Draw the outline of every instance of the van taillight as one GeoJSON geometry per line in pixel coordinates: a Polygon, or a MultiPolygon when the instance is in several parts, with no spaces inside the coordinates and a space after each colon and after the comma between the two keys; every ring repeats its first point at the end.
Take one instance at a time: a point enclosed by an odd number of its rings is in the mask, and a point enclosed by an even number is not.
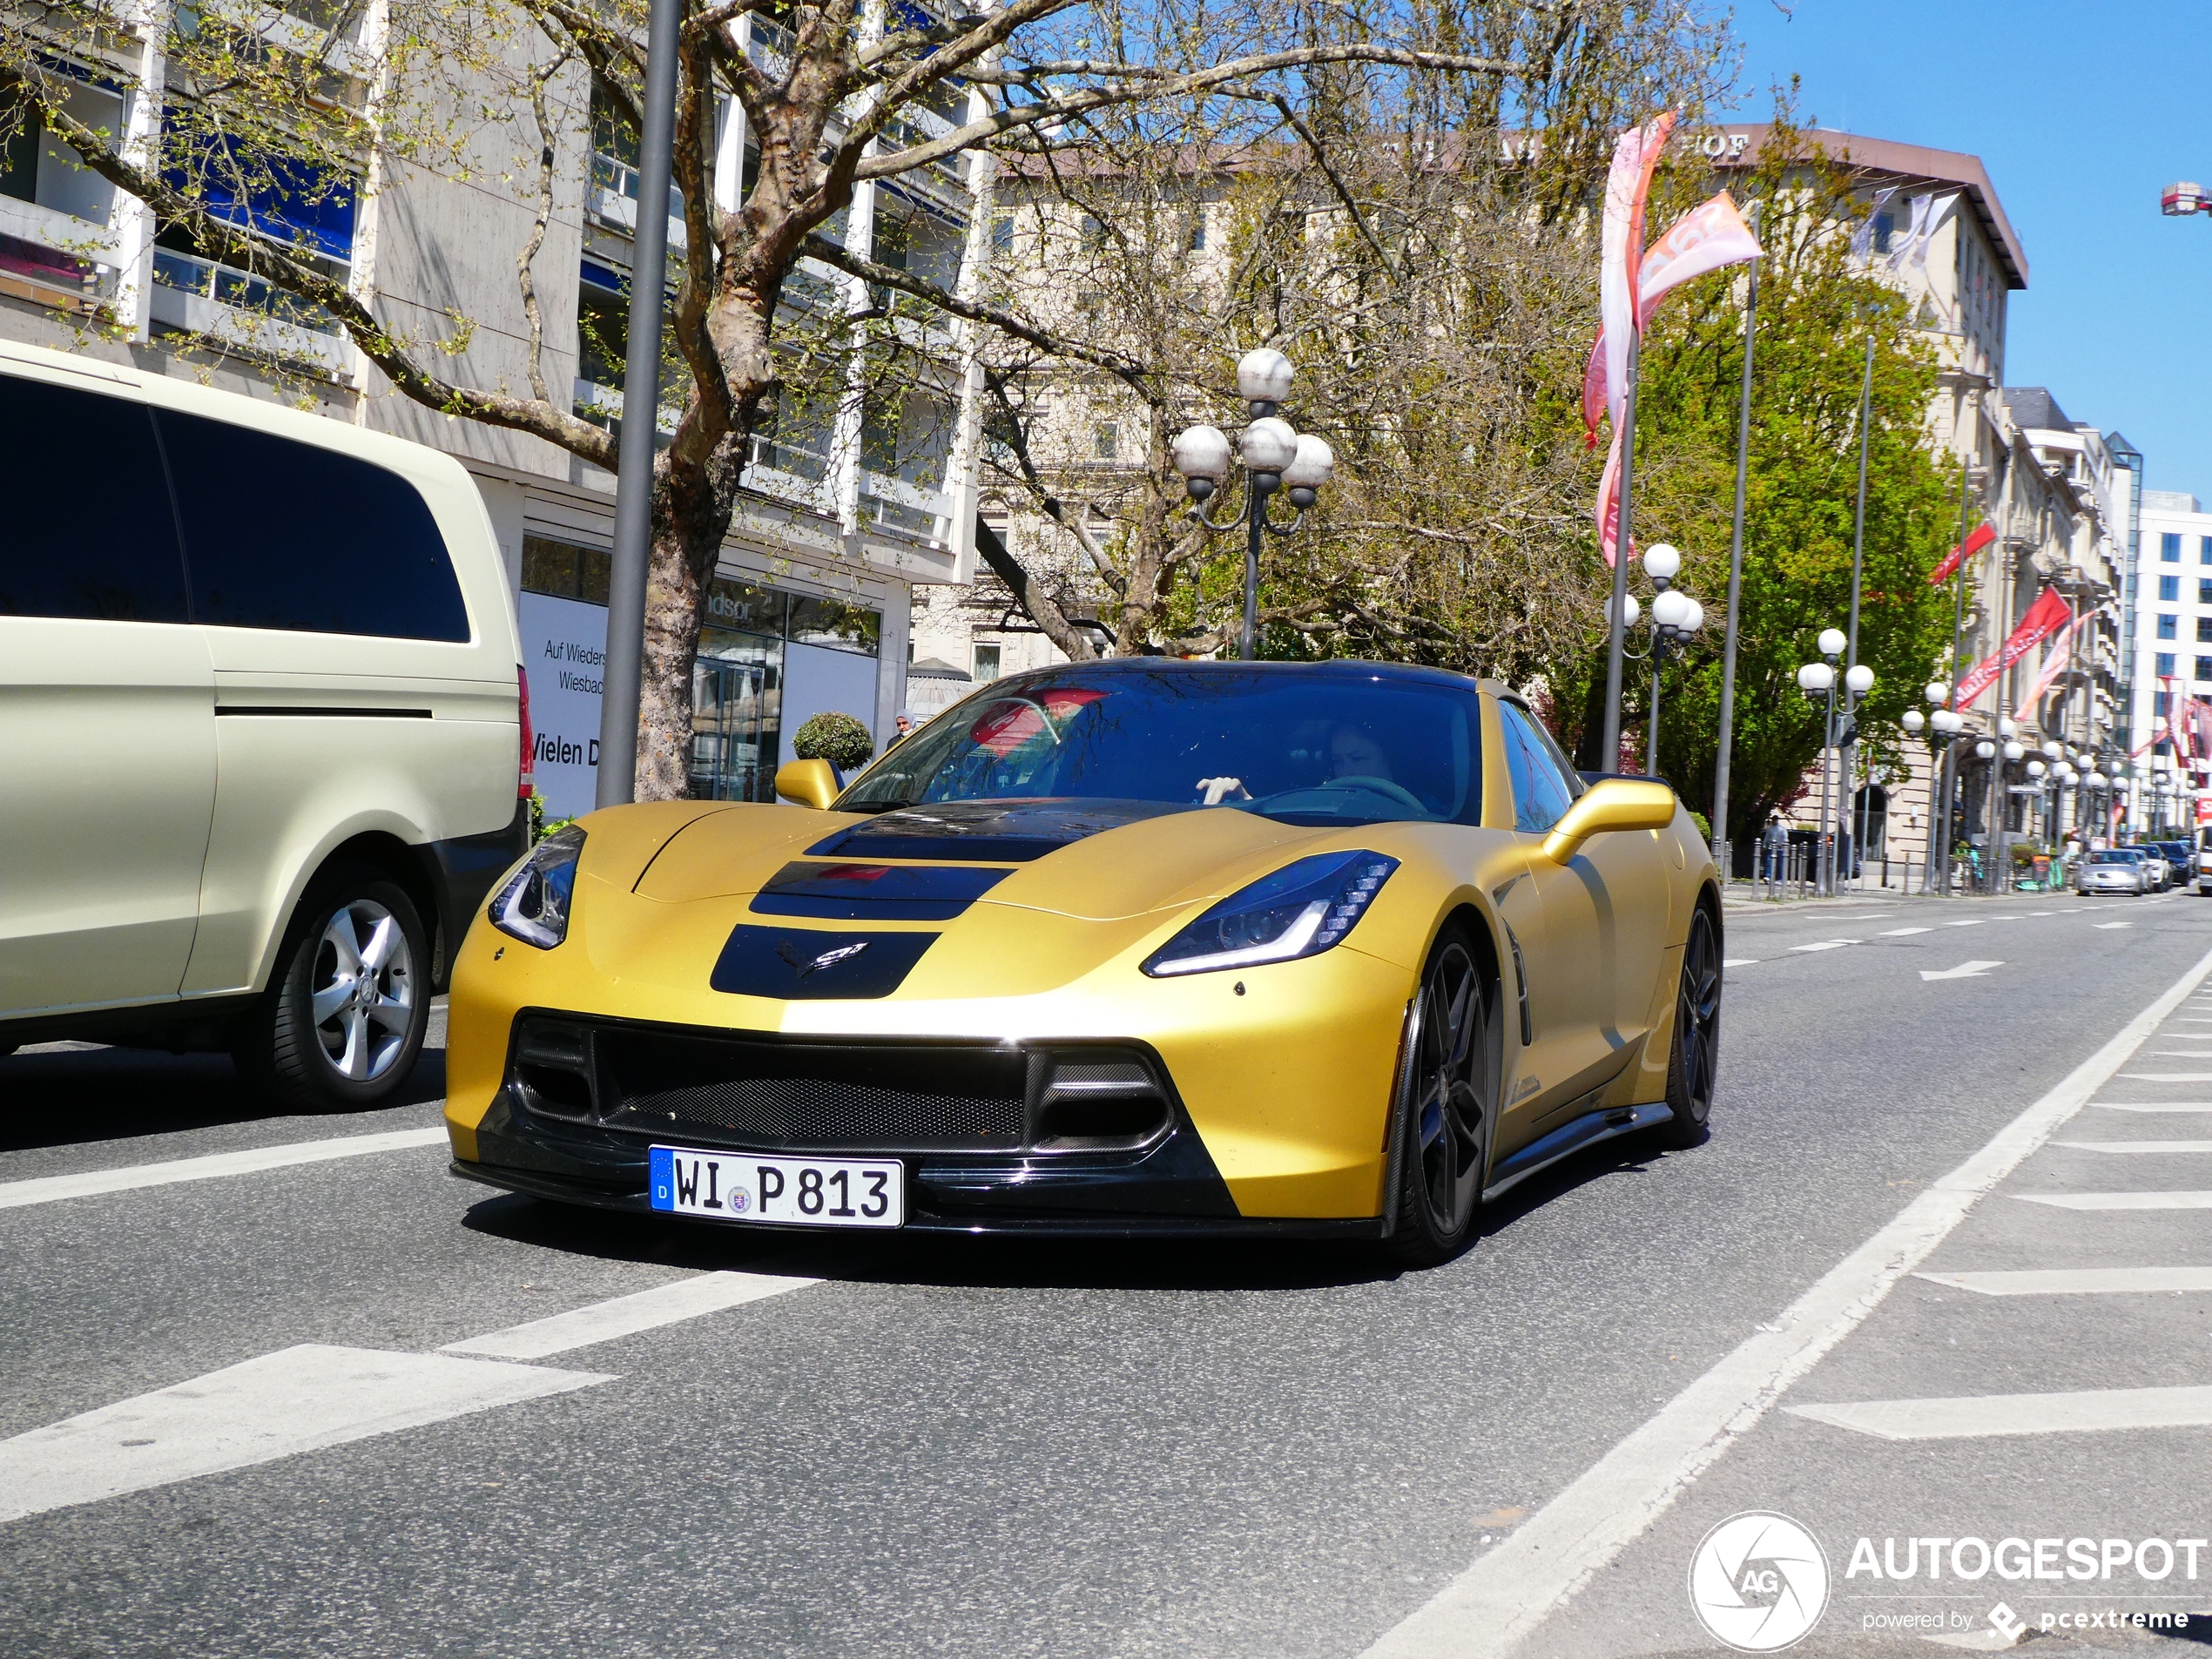
{"type": "Polygon", "coordinates": [[[518,665],[520,747],[520,766],[518,777],[518,799],[529,799],[534,792],[534,737],[530,715],[529,696],[526,668],[518,665]]]}

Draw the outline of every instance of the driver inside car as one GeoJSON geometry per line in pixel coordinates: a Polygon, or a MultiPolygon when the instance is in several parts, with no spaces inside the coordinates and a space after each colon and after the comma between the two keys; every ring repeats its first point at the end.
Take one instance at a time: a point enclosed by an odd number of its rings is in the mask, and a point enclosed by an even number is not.
{"type": "Polygon", "coordinates": [[[1339,724],[1331,733],[1328,777],[1332,779],[1352,778],[1374,778],[1389,783],[1397,781],[1388,755],[1379,741],[1366,728],[1346,722],[1339,724]]]}

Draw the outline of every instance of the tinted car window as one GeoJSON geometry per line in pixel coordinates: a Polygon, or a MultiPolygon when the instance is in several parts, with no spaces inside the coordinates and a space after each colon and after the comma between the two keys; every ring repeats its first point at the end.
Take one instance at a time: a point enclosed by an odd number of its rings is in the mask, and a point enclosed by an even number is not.
{"type": "Polygon", "coordinates": [[[167,623],[187,621],[185,576],[178,549],[176,528],[149,409],[133,401],[77,388],[0,376],[0,498],[8,503],[0,519],[0,615],[167,623]]]}
{"type": "Polygon", "coordinates": [[[156,417],[173,480],[196,622],[226,626],[458,642],[470,637],[466,607],[446,548],[426,503],[414,488],[399,475],[353,456],[221,421],[163,410],[156,417]]]}
{"type": "Polygon", "coordinates": [[[841,809],[1017,799],[1095,799],[1236,808],[1305,825],[1425,819],[1480,822],[1479,703],[1471,688],[1389,677],[1193,664],[1139,668],[1080,666],[1001,682],[967,700],[890,752],[840,799],[841,809]]]}
{"type": "Polygon", "coordinates": [[[1499,705],[1504,731],[1506,752],[1514,792],[1517,829],[1528,832],[1548,832],[1567,811],[1575,793],[1553,748],[1541,736],[1533,718],[1515,704],[1501,700],[1499,705]]]}

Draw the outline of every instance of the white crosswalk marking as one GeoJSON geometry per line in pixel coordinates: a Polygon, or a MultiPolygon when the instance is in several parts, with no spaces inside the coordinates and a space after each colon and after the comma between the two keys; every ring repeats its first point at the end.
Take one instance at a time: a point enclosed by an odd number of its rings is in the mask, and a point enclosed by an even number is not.
{"type": "Polygon", "coordinates": [[[293,1165],[448,1143],[448,1133],[442,1125],[246,1149],[237,1151],[0,1184],[0,1210],[171,1184],[250,1173],[293,1165]]]}
{"type": "Polygon", "coordinates": [[[1857,944],[1863,941],[1851,939],[1838,938],[1789,948],[1795,952],[1820,952],[1857,944]]]}
{"type": "Polygon", "coordinates": [[[2056,1269],[1953,1272],[1921,1271],[1917,1278],[1988,1296],[2099,1294],[2143,1294],[2212,1291],[2212,1266],[2153,1267],[2112,1269],[2056,1269]]]}
{"type": "Polygon", "coordinates": [[[2097,1109],[2145,1113],[2212,1113],[2212,1102],[2122,1103],[2119,1102],[2092,1103],[2097,1109]]]}
{"type": "Polygon", "coordinates": [[[1880,936],[1890,937],[1905,936],[1927,933],[1933,930],[1929,927],[1906,927],[1885,931],[1880,936]]]}
{"type": "Polygon", "coordinates": [[[2212,1425],[2212,1386],[2179,1386],[2047,1393],[1889,1400],[1784,1406],[1791,1414],[1891,1440],[1919,1440],[2212,1425]]]}
{"type": "Polygon", "coordinates": [[[1736,958],[1724,960],[1723,968],[1729,968],[1752,965],[1756,965],[1761,959],[1736,958]]]}
{"type": "Polygon", "coordinates": [[[2116,1075],[2121,1078],[2133,1081],[2201,1082],[2212,1081],[2212,1072],[2122,1072],[2116,1075]]]}
{"type": "Polygon", "coordinates": [[[2212,1152],[2212,1139],[2172,1139],[2111,1142],[2067,1141],[2054,1142],[2055,1145],[2114,1155],[2194,1154],[2212,1152]]]}
{"type": "Polygon", "coordinates": [[[610,1376],[497,1362],[308,1344],[287,1349],[0,1441],[0,1522],[206,1475],[614,1380],[610,1376]]]}
{"type": "Polygon", "coordinates": [[[519,1360],[535,1360],[819,1284],[817,1278],[727,1271],[706,1273],[443,1346],[439,1352],[519,1360]]]}
{"type": "Polygon", "coordinates": [[[2082,1211],[2145,1211],[2212,1209],[2212,1191],[2196,1190],[2061,1193],[2020,1193],[2005,1195],[2020,1201],[2082,1211]]]}

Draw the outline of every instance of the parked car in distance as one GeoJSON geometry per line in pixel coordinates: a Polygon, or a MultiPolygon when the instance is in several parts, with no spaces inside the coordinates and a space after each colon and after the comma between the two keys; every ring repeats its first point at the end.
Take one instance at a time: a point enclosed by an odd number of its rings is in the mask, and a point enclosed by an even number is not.
{"type": "Polygon", "coordinates": [[[2150,891],[2149,864],[2143,849],[2131,846],[2094,849],[2086,854],[2078,867],[2077,892],[2084,896],[2092,894],[2124,894],[2139,896],[2150,891]]]}
{"type": "Polygon", "coordinates": [[[2167,863],[2167,878],[2164,884],[2165,890],[2172,890],[2189,884],[2195,878],[2195,854],[2190,844],[2186,840],[2170,840],[2153,843],[2167,863]]]}
{"type": "Polygon", "coordinates": [[[2200,896],[2212,895],[2212,826],[2200,827],[2196,833],[2196,849],[2192,867],[2197,891],[2200,896]]]}
{"type": "Polygon", "coordinates": [[[2148,893],[2162,892],[2166,886],[2168,870],[2166,860],[2155,844],[2138,842],[2128,849],[2138,854],[2145,864],[2145,891],[2148,893]]]}
{"type": "Polygon", "coordinates": [[[10,504],[0,550],[0,1051],[57,1039],[231,1053],[266,1095],[295,1110],[367,1106],[400,1087],[421,1046],[432,997],[495,879],[528,850],[529,742],[513,603],[482,497],[459,463],[429,448],[264,401],[86,359],[0,344],[0,491],[10,504]]]}

